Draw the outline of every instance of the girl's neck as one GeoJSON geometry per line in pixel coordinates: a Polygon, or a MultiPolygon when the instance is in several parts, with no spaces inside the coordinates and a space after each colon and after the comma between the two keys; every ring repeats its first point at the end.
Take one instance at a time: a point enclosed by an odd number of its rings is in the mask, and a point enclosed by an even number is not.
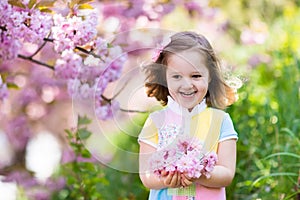
{"type": "Polygon", "coordinates": [[[178,103],[170,96],[168,96],[168,107],[176,113],[182,115],[190,115],[192,116],[201,112],[207,107],[206,103],[206,99],[204,99],[197,105],[193,108],[192,109],[188,109],[183,107],[178,103]]]}

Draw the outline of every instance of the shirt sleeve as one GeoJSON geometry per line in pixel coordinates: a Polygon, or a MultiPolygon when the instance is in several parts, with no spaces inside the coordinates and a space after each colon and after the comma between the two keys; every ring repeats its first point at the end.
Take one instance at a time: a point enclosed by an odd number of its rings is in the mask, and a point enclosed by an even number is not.
{"type": "Polygon", "coordinates": [[[150,114],[145,123],[138,138],[138,143],[143,142],[156,148],[157,148],[158,138],[158,131],[156,126],[152,119],[152,115],[150,114]]]}
{"type": "Polygon", "coordinates": [[[234,126],[231,118],[229,114],[227,112],[224,116],[223,122],[222,123],[220,136],[219,141],[220,142],[230,139],[238,139],[238,135],[234,128],[234,126]]]}

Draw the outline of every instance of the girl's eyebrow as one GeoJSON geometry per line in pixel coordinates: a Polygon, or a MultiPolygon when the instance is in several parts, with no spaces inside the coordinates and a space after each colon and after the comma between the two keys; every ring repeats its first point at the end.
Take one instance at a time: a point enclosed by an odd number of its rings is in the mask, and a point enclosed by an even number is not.
{"type": "Polygon", "coordinates": [[[183,73],[181,71],[177,71],[172,69],[169,69],[170,73],[183,73]]]}
{"type": "Polygon", "coordinates": [[[183,73],[177,72],[171,72],[170,75],[179,75],[183,73]]]}
{"type": "MultiPolygon", "coordinates": [[[[173,74],[181,74],[185,72],[180,71],[170,70],[170,73],[173,74]]],[[[194,71],[189,74],[201,74],[204,72],[200,71],[194,71]]]]}

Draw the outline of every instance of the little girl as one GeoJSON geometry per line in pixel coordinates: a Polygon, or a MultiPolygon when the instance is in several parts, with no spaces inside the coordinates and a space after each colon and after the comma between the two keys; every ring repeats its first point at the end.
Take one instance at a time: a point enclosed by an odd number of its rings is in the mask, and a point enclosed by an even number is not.
{"type": "Polygon", "coordinates": [[[222,110],[235,101],[235,95],[234,90],[227,85],[222,77],[219,63],[211,46],[204,36],[191,32],[179,32],[172,36],[170,42],[164,47],[160,51],[154,63],[144,67],[146,75],[146,89],[148,97],[154,97],[165,106],[162,110],[151,113],[148,118],[139,136],[140,151],[139,162],[140,176],[141,180],[146,187],[150,189],[150,194],[149,199],[154,200],[194,199],[209,200],[220,200],[226,199],[225,191],[225,187],[231,183],[235,173],[236,159],[236,146],[237,134],[235,130],[230,116],[222,110]],[[184,135],[188,135],[199,138],[204,144],[207,151],[216,151],[218,159],[209,179],[202,175],[200,178],[190,178],[187,173],[176,171],[168,172],[163,170],[160,176],[154,174],[149,165],[149,160],[152,154],[169,145],[176,138],[184,135]]]}

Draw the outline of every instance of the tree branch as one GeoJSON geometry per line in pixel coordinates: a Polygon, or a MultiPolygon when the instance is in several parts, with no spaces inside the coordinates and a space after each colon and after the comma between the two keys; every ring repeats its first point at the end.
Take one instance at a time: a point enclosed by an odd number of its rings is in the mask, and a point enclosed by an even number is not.
{"type": "MultiPolygon", "coordinates": [[[[91,51],[87,50],[82,47],[78,46],[77,46],[74,48],[86,54],[94,56],[95,58],[99,58],[102,62],[105,62],[105,60],[100,56],[91,51]]],[[[49,42],[53,42],[54,40],[55,39],[45,38],[44,37],[44,41],[49,42]]]]}
{"type": "Polygon", "coordinates": [[[125,90],[123,89],[128,85],[129,81],[128,79],[125,83],[125,85],[124,83],[122,87],[111,99],[117,98],[116,97],[123,91],[121,90],[125,90]]]}
{"type": "Polygon", "coordinates": [[[54,40],[55,39],[45,38],[44,37],[44,41],[49,42],[53,42],[54,40]]]}
{"type": "Polygon", "coordinates": [[[133,113],[149,113],[149,111],[142,111],[136,110],[126,109],[120,108],[120,111],[124,112],[133,113]]]}
{"type": "MultiPolygon", "coordinates": [[[[45,46],[47,42],[52,42],[55,40],[48,38],[44,38],[44,42],[32,55],[28,56],[22,55],[23,54],[18,54],[18,57],[22,59],[30,61],[37,64],[48,68],[52,70],[54,70],[54,66],[48,64],[40,61],[33,58],[37,53],[41,51],[41,49],[45,46]]],[[[111,98],[106,97],[103,95],[101,95],[101,98],[108,103],[111,104],[111,101],[118,96],[121,92],[127,85],[129,82],[129,80],[125,82],[125,83],[119,91],[111,98]]],[[[93,56],[100,59],[100,60],[104,62],[104,60],[100,56],[95,54],[91,51],[89,51],[81,47],[76,46],[75,49],[76,49],[82,52],[93,56]]],[[[144,111],[127,109],[120,108],[120,111],[124,112],[133,113],[148,113],[148,111],[144,111]]]]}
{"type": "Polygon", "coordinates": [[[101,97],[103,100],[110,104],[111,104],[112,99],[107,97],[105,97],[102,93],[101,97]]]}
{"type": "Polygon", "coordinates": [[[91,55],[95,57],[95,58],[99,58],[102,62],[105,62],[103,58],[100,56],[96,54],[91,51],[89,51],[81,47],[77,46],[74,48],[80,51],[89,55],[91,55]]]}
{"type": "Polygon", "coordinates": [[[48,64],[34,59],[33,60],[32,56],[25,56],[21,54],[18,54],[18,57],[25,60],[28,60],[39,65],[46,67],[52,70],[54,70],[54,66],[48,64]]]}
{"type": "MultiPolygon", "coordinates": [[[[48,41],[47,40],[46,41],[44,37],[44,41],[42,45],[29,57],[33,58],[38,52],[40,52],[43,47],[45,46],[48,41]]],[[[50,36],[50,32],[48,36],[49,37],[50,36]]],[[[48,38],[47,37],[47,39],[48,39],[48,38]]]]}

